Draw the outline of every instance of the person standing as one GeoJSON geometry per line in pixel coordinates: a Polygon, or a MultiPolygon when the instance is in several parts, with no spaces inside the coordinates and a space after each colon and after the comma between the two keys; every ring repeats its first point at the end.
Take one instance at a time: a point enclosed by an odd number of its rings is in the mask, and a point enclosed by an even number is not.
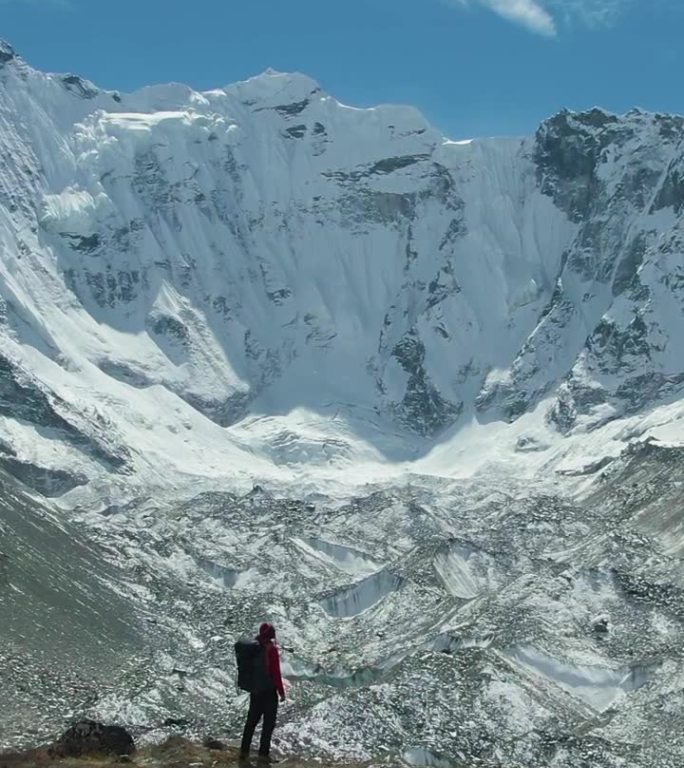
{"type": "Polygon", "coordinates": [[[250,692],[250,703],[240,748],[240,760],[244,762],[249,759],[252,740],[256,726],[263,718],[258,760],[260,764],[268,764],[276,762],[270,755],[271,741],[276,722],[279,701],[285,701],[285,690],[281,674],[279,652],[275,643],[276,633],[274,626],[269,623],[262,623],[256,640],[260,647],[260,652],[254,662],[253,682],[250,692]]]}

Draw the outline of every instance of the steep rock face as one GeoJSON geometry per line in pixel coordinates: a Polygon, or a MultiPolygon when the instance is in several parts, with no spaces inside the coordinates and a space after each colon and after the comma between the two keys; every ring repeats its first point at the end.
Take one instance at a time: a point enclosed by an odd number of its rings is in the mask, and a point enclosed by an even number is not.
{"type": "Polygon", "coordinates": [[[583,419],[590,427],[650,405],[660,396],[681,390],[683,361],[674,339],[681,330],[684,306],[680,279],[683,266],[681,231],[681,203],[678,196],[678,168],[682,161],[684,122],[678,118],[633,112],[621,119],[596,110],[582,115],[563,113],[544,124],[538,132],[535,153],[540,186],[579,228],[564,254],[554,294],[512,366],[506,381],[491,388],[486,394],[501,403],[508,417],[515,417],[540,396],[558,387],[556,401],[549,412],[549,419],[562,431],[569,431],[583,419]]]}
{"type": "MultiPolygon", "coordinates": [[[[38,74],[3,44],[0,107],[0,387],[19,408],[2,412],[4,430],[25,461],[48,470],[62,470],[52,444],[66,441],[85,476],[140,471],[151,465],[192,473],[180,453],[208,437],[196,434],[196,423],[239,462],[245,445],[229,429],[257,416],[277,419],[296,410],[338,417],[354,432],[369,419],[386,433],[397,428],[431,439],[463,419],[513,421],[545,399],[549,428],[566,434],[641,410],[678,393],[684,382],[684,363],[672,342],[682,330],[683,120],[635,112],[620,118],[600,111],[557,114],[530,139],[451,142],[442,138],[411,108],[350,109],[336,102],[307,77],[269,72],[246,82],[201,94],[179,85],[148,88],[130,96],[107,92],[77,77],[38,74]],[[41,426],[40,439],[28,441],[16,418],[41,426]],[[162,435],[152,424],[164,419],[162,435]]],[[[391,458],[386,442],[376,439],[374,449],[391,458]]]]}

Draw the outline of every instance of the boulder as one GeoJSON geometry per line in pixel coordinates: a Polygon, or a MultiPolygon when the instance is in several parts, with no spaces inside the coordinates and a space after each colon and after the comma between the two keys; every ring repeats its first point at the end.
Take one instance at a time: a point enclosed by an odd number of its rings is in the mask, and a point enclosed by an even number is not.
{"type": "Polygon", "coordinates": [[[54,757],[78,757],[89,754],[105,754],[118,756],[129,755],[135,752],[135,746],[133,738],[123,727],[106,725],[92,720],[82,720],[69,728],[49,750],[50,755],[54,757]]]}

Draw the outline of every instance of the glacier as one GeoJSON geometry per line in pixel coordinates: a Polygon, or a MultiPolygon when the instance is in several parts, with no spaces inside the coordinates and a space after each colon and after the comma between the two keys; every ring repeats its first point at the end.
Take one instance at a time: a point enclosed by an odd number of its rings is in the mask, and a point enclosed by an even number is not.
{"type": "Polygon", "coordinates": [[[342,104],[306,75],[268,71],[247,81],[200,93],[180,83],[149,87],[132,94],[103,90],[81,76],[38,72],[0,41],[0,606],[14,617],[0,632],[0,659],[22,659],[11,679],[13,715],[0,728],[0,748],[48,737],[75,711],[126,723],[144,739],[159,737],[168,718],[234,733],[244,704],[234,693],[230,639],[266,616],[279,626],[293,691],[279,735],[282,749],[349,759],[391,758],[411,765],[574,766],[680,766],[684,683],[681,482],[684,424],[684,117],[643,112],[561,111],[528,137],[451,141],[408,106],[359,109],[342,104]],[[73,611],[103,636],[94,649],[87,631],[70,640],[59,678],[45,684],[50,706],[26,710],[25,682],[46,665],[45,613],[57,634],[73,611]],[[60,573],[57,594],[42,587],[53,567],[60,573]]]}

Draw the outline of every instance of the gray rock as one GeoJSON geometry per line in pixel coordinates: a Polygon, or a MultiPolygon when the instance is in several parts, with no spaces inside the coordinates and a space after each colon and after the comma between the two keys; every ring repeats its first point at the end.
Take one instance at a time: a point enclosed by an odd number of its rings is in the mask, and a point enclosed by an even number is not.
{"type": "Polygon", "coordinates": [[[0,40],[0,68],[14,59],[16,56],[14,49],[6,42],[4,40],[0,40]]]}

